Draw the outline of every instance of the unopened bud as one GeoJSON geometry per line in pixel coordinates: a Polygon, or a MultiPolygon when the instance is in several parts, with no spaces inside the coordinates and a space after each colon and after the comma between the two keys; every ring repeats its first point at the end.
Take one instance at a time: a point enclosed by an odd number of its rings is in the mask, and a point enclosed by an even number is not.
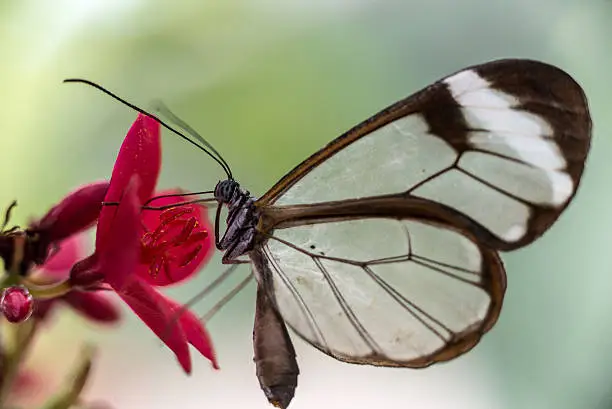
{"type": "Polygon", "coordinates": [[[2,295],[0,298],[0,311],[10,323],[19,323],[23,322],[29,318],[33,312],[34,300],[27,288],[19,285],[6,288],[2,291],[2,295]]]}

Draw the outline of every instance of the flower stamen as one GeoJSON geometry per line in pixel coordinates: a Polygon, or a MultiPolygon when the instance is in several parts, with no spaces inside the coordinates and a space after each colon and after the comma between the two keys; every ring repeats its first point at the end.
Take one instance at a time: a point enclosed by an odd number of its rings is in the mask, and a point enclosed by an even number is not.
{"type": "Polygon", "coordinates": [[[195,259],[202,249],[203,248],[202,244],[198,244],[194,249],[185,255],[182,259],[179,264],[179,267],[185,267],[195,259]]]}
{"type": "Polygon", "coordinates": [[[192,212],[192,208],[180,207],[174,207],[166,210],[162,211],[159,218],[161,223],[164,224],[169,223],[175,220],[188,213],[192,212]]]}
{"type": "Polygon", "coordinates": [[[159,223],[154,230],[144,233],[141,240],[141,262],[149,265],[148,274],[154,279],[158,277],[160,273],[164,274],[169,281],[173,283],[174,267],[181,268],[185,267],[195,260],[203,249],[202,242],[208,238],[208,232],[203,229],[197,217],[192,216],[194,208],[181,206],[167,209],[161,212],[158,219],[159,223]]]}
{"type": "Polygon", "coordinates": [[[175,242],[175,246],[179,246],[184,244],[189,238],[195,229],[198,225],[198,220],[194,217],[190,217],[184,224],[183,228],[176,238],[175,242]]]}

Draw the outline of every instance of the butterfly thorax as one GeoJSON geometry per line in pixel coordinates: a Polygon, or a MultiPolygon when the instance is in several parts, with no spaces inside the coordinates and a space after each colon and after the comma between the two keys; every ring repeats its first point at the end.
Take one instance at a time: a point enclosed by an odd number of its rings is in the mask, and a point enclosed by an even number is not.
{"type": "Polygon", "coordinates": [[[227,228],[224,235],[220,240],[217,237],[217,248],[226,252],[223,258],[224,263],[230,262],[240,256],[247,253],[253,249],[254,240],[256,235],[256,228],[259,218],[254,204],[256,199],[246,190],[241,188],[238,182],[230,179],[218,182],[214,192],[215,198],[220,205],[226,205],[228,208],[228,215],[226,220],[227,228]]]}

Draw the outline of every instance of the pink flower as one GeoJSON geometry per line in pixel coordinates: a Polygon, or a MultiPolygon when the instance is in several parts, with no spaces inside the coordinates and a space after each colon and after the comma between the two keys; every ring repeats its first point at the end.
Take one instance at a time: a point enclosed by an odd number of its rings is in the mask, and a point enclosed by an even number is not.
{"type": "MultiPolygon", "coordinates": [[[[212,240],[209,234],[210,228],[204,208],[197,205],[183,205],[163,211],[141,210],[142,206],[150,199],[163,193],[154,193],[161,165],[160,125],[153,119],[143,115],[139,115],[127,134],[117,158],[104,202],[119,204],[103,206],[99,216],[96,234],[96,249],[92,255],[76,264],[71,271],[71,280],[73,284],[87,287],[103,282],[109,285],[156,335],[174,352],[180,364],[187,373],[192,370],[188,344],[192,345],[217,368],[217,364],[211,341],[201,322],[188,310],[177,316],[181,306],[156,290],[155,286],[164,286],[187,280],[212,256],[212,240]]],[[[180,196],[156,201],[154,205],[180,203],[180,196]]]]}
{"type": "MultiPolygon", "coordinates": [[[[98,182],[81,187],[70,193],[56,205],[40,220],[32,222],[25,230],[11,229],[0,234],[0,257],[4,260],[6,272],[18,276],[28,276],[33,266],[40,266],[46,262],[50,252],[59,250],[62,241],[87,229],[95,223],[101,210],[102,202],[109,186],[109,182],[98,182]]],[[[71,266],[63,266],[69,269],[71,266]]]]}
{"type": "Polygon", "coordinates": [[[57,302],[64,302],[86,317],[99,322],[113,322],[119,320],[119,311],[103,294],[72,289],[64,283],[68,277],[71,267],[79,258],[79,241],[83,239],[79,233],[94,225],[102,206],[102,202],[109,186],[109,182],[96,182],[79,188],[68,194],[39,220],[31,222],[26,229],[10,229],[0,234],[0,256],[3,260],[8,274],[13,276],[12,280],[28,285],[28,289],[18,286],[10,286],[2,292],[4,296],[0,302],[2,311],[9,321],[20,321],[28,316],[32,306],[27,295],[33,291],[41,298],[34,300],[34,317],[44,318],[57,302]],[[41,285],[47,289],[41,291],[41,285]]]}
{"type": "MultiPolygon", "coordinates": [[[[78,313],[91,321],[104,324],[117,322],[120,318],[120,312],[116,304],[103,291],[82,291],[75,288],[62,296],[50,299],[36,300],[33,316],[39,319],[47,319],[57,305],[61,303],[71,307],[78,313]]],[[[48,258],[46,262],[32,273],[37,281],[60,282],[68,280],[70,270],[75,263],[84,256],[83,241],[83,235],[74,235],[61,242],[59,250],[48,258]]]]}
{"type": "MultiPolygon", "coordinates": [[[[22,266],[19,272],[35,282],[53,284],[60,283],[66,280],[72,267],[82,256],[82,241],[86,238],[81,233],[94,225],[102,207],[102,202],[109,186],[109,182],[103,181],[89,184],[76,189],[65,197],[39,220],[32,222],[24,232],[16,231],[16,235],[24,233],[26,243],[22,266]]],[[[81,291],[77,289],[73,289],[58,297],[36,300],[34,308],[34,316],[42,319],[48,316],[58,302],[65,303],[87,318],[97,322],[108,323],[116,322],[120,317],[119,311],[106,295],[98,292],[81,291]]]]}

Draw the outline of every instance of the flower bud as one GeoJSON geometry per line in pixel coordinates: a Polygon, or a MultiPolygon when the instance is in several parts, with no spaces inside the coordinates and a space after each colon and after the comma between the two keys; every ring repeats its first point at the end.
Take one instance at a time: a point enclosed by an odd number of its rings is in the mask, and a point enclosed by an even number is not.
{"type": "Polygon", "coordinates": [[[4,289],[0,298],[0,312],[2,312],[8,321],[12,323],[19,323],[23,322],[29,318],[33,312],[34,300],[27,288],[19,285],[20,286],[14,286],[4,289]]]}

